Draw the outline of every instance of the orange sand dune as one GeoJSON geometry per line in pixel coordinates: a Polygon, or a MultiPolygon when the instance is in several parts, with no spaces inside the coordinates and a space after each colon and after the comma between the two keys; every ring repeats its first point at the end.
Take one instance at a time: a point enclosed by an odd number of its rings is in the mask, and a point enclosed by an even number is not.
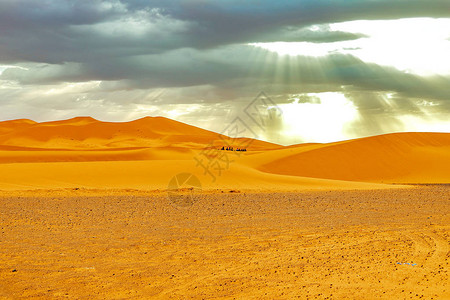
{"type": "Polygon", "coordinates": [[[224,189],[279,191],[283,190],[293,191],[298,189],[307,190],[314,190],[331,189],[335,190],[350,189],[380,189],[391,188],[393,186],[373,183],[353,182],[273,174],[262,172],[253,168],[237,163],[231,164],[230,168],[220,174],[215,173],[215,179],[204,173],[202,168],[196,166],[195,160],[157,160],[135,161],[101,161],[79,162],[30,163],[0,164],[0,187],[4,190],[55,189],[63,188],[108,189],[165,190],[172,177],[179,173],[186,172],[196,175],[200,180],[204,190],[224,189]]]}
{"type": "Polygon", "coordinates": [[[450,183],[450,133],[396,133],[327,144],[319,146],[301,147],[273,160],[260,165],[259,169],[267,172],[300,176],[357,181],[415,183],[450,183]]]}
{"type": "MultiPolygon", "coordinates": [[[[218,146],[223,144],[226,137],[211,131],[206,130],[162,117],[147,117],[129,122],[102,122],[89,117],[78,117],[69,120],[35,123],[30,123],[22,120],[14,127],[14,121],[0,122],[0,145],[55,149],[63,148],[68,150],[79,149],[104,149],[130,147],[181,147],[201,149],[213,143],[218,146]]],[[[280,146],[266,142],[255,140],[251,144],[252,149],[272,149],[280,146]]]]}
{"type": "Polygon", "coordinates": [[[1,135],[15,131],[19,129],[28,127],[32,125],[36,124],[36,122],[31,120],[25,119],[16,119],[18,120],[13,120],[0,122],[0,135],[1,135]]]}
{"type": "Polygon", "coordinates": [[[148,117],[133,121],[120,123],[104,122],[87,117],[79,117],[67,120],[38,123],[28,120],[20,120],[0,122],[0,189],[71,188],[76,187],[102,189],[123,188],[144,189],[165,189],[171,177],[182,172],[189,172],[198,176],[205,188],[212,189],[221,188],[285,190],[306,189],[353,189],[384,188],[388,186],[380,183],[449,183],[450,177],[450,133],[398,133],[325,144],[299,144],[285,147],[257,140],[228,138],[213,132],[161,117],[148,117]],[[213,172],[214,178],[198,165],[196,158],[217,160],[224,155],[228,158],[227,166],[213,172]],[[238,145],[242,142],[249,143],[248,151],[239,153],[218,150],[224,143],[238,145]],[[207,156],[203,156],[205,149],[209,149],[207,156]]]}

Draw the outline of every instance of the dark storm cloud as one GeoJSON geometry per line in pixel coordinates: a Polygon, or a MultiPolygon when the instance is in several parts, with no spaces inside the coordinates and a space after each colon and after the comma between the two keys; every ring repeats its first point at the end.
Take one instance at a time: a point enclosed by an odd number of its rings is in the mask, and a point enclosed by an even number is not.
{"type": "MultiPolygon", "coordinates": [[[[376,1],[342,0],[313,0],[301,1],[297,0],[269,1],[252,0],[244,1],[239,0],[223,1],[218,0],[212,1],[202,1],[156,1],[151,4],[161,8],[164,13],[178,19],[193,22],[198,26],[192,26],[193,38],[197,47],[209,47],[226,44],[250,41],[255,37],[279,31],[286,27],[292,26],[303,27],[309,25],[363,19],[391,19],[413,17],[444,17],[450,15],[450,3],[445,0],[423,1],[419,0],[405,1],[380,0],[376,1]]],[[[129,1],[127,7],[142,9],[149,1],[129,1]]]]}
{"type": "Polygon", "coordinates": [[[424,1],[419,0],[403,1],[351,1],[347,0],[331,1],[320,0],[298,1],[209,1],[205,0],[151,1],[40,1],[9,0],[0,2],[0,61],[7,62],[27,61],[53,63],[72,62],[91,62],[119,57],[159,53],[170,50],[188,47],[201,49],[236,43],[282,40],[289,41],[293,40],[322,42],[359,38],[353,34],[334,32],[327,35],[308,32],[298,33],[298,29],[314,24],[322,24],[359,19],[383,19],[409,17],[439,17],[450,16],[450,3],[446,0],[424,1]]]}
{"type": "Polygon", "coordinates": [[[380,19],[417,16],[430,16],[435,17],[449,15],[450,1],[431,1],[283,1],[279,2],[263,1],[174,1],[21,1],[0,1],[0,62],[8,63],[17,62],[29,69],[10,68],[4,71],[0,79],[14,81],[24,84],[51,84],[59,82],[112,81],[117,83],[117,88],[132,89],[210,85],[225,89],[267,89],[267,84],[279,93],[298,92],[300,83],[303,90],[339,91],[341,86],[351,86],[355,89],[398,92],[406,96],[425,96],[439,99],[448,97],[449,77],[424,78],[404,73],[394,69],[365,63],[351,56],[337,55],[316,58],[304,57],[281,59],[276,54],[246,46],[240,46],[235,43],[281,41],[304,41],[318,43],[326,43],[363,38],[364,35],[330,30],[326,23],[359,19],[380,19]],[[306,27],[316,23],[315,28],[306,27]]]}
{"type": "Polygon", "coordinates": [[[322,91],[363,91],[394,92],[403,97],[422,97],[433,99],[447,100],[450,93],[450,76],[433,76],[425,77],[400,71],[394,68],[365,62],[350,55],[334,54],[323,57],[298,56],[294,57],[283,57],[259,48],[245,45],[239,46],[235,45],[212,50],[181,49],[159,54],[121,58],[111,61],[99,61],[94,64],[68,63],[59,65],[39,64],[28,64],[26,68],[7,68],[0,77],[1,80],[17,81],[22,84],[52,84],[60,82],[80,82],[92,80],[104,80],[118,82],[107,86],[113,89],[136,89],[182,87],[210,85],[229,90],[242,91],[246,89],[257,90],[265,90],[270,89],[273,94],[285,94],[303,92],[317,92],[316,88],[322,85],[322,91]]]}
{"type": "Polygon", "coordinates": [[[139,11],[129,11],[124,3],[117,1],[8,1],[0,3],[0,61],[7,62],[22,62],[26,61],[50,63],[77,62],[87,63],[99,60],[105,60],[122,57],[159,52],[169,49],[182,47],[186,43],[180,33],[184,33],[183,22],[167,18],[158,13],[158,9],[150,9],[139,11]]]}

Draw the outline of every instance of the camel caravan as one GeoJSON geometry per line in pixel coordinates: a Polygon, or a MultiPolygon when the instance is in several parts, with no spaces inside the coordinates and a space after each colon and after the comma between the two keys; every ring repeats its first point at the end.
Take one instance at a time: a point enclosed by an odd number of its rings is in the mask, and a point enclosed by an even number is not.
{"type": "Polygon", "coordinates": [[[227,146],[228,147],[223,146],[220,150],[230,151],[240,151],[245,152],[248,150],[245,148],[236,148],[236,150],[233,149],[235,148],[231,147],[227,146]]]}

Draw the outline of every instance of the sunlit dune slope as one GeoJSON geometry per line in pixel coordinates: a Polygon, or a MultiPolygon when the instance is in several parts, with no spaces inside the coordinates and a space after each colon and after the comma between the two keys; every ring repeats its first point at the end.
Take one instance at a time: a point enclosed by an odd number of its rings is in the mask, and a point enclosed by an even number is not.
{"type": "MultiPolygon", "coordinates": [[[[89,117],[78,117],[67,120],[38,123],[28,120],[21,120],[0,122],[0,151],[2,146],[11,146],[32,148],[76,150],[124,148],[137,147],[177,147],[193,149],[201,149],[210,145],[218,146],[225,143],[225,137],[213,132],[162,117],[147,117],[129,122],[102,122],[89,117]]],[[[272,149],[280,146],[262,141],[254,140],[250,145],[255,149],[272,149]]]]}
{"type": "Polygon", "coordinates": [[[36,122],[31,120],[25,119],[16,119],[18,120],[13,120],[0,122],[0,135],[2,135],[16,131],[30,126],[36,124],[36,122]]]}
{"type": "Polygon", "coordinates": [[[391,188],[390,186],[371,183],[352,182],[265,173],[238,163],[231,164],[230,168],[220,174],[214,172],[214,178],[204,173],[203,169],[197,166],[194,159],[188,160],[155,160],[133,161],[102,161],[80,162],[28,163],[0,164],[0,190],[9,190],[52,189],[69,188],[98,189],[114,189],[165,190],[173,176],[186,172],[191,173],[198,177],[204,190],[224,189],[243,190],[270,190],[275,191],[304,189],[302,190],[345,189],[378,189],[391,188]]]}
{"type": "Polygon", "coordinates": [[[87,117],[80,117],[67,120],[39,123],[28,120],[0,121],[0,189],[68,188],[79,187],[100,189],[107,188],[165,189],[170,178],[183,171],[196,174],[207,188],[274,189],[316,189],[326,188],[335,189],[386,188],[381,183],[450,183],[450,133],[397,133],[325,144],[316,143],[295,145],[285,147],[257,140],[243,139],[232,139],[213,132],[161,117],[148,117],[134,121],[121,123],[103,122],[87,117]],[[212,178],[198,163],[197,158],[208,160],[222,159],[220,170],[211,169],[217,178],[212,178]],[[247,152],[232,152],[217,150],[228,143],[236,147],[242,142],[249,144],[247,152]]]}
{"type": "Polygon", "coordinates": [[[307,147],[292,148],[285,151],[284,155],[273,153],[273,159],[261,158],[262,163],[258,165],[257,161],[258,157],[253,158],[253,165],[263,171],[272,173],[310,177],[357,181],[415,183],[450,183],[450,133],[395,133],[321,145],[321,146],[314,145],[307,147]]]}

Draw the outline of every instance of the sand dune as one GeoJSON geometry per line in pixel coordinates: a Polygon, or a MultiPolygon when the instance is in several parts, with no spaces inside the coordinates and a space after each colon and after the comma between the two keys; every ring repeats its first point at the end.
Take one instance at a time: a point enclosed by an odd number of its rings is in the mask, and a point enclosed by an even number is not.
{"type": "MultiPolygon", "coordinates": [[[[102,122],[89,117],[78,117],[67,120],[38,123],[29,123],[25,121],[16,122],[18,126],[14,127],[15,121],[0,122],[0,141],[0,145],[56,149],[78,150],[95,149],[105,149],[131,147],[180,147],[200,149],[212,143],[219,145],[222,139],[227,138],[214,132],[206,130],[162,117],[147,117],[129,122],[102,122]]],[[[251,145],[253,149],[270,149],[278,147],[278,145],[256,140],[251,145]]]]}
{"type": "Polygon", "coordinates": [[[28,127],[32,125],[36,124],[36,122],[31,120],[25,119],[16,119],[18,120],[13,120],[0,122],[0,133],[1,135],[9,133],[24,128],[28,127]]]}
{"type": "Polygon", "coordinates": [[[283,189],[287,190],[329,188],[333,189],[386,188],[381,183],[449,183],[450,177],[450,133],[398,133],[325,144],[317,143],[283,146],[257,140],[228,138],[213,132],[161,117],[148,117],[129,122],[117,123],[100,121],[87,117],[79,117],[67,120],[39,123],[29,120],[19,120],[0,122],[0,189],[67,188],[110,188],[165,189],[171,177],[181,172],[189,172],[198,176],[206,188],[283,189]],[[202,155],[204,149],[208,149],[208,159],[214,160],[226,155],[230,165],[217,172],[215,178],[207,175],[194,159],[202,155]],[[239,153],[217,150],[227,144],[238,145],[243,141],[249,144],[247,153],[239,153]]]}
{"type": "Polygon", "coordinates": [[[103,189],[165,190],[172,177],[178,173],[187,172],[194,174],[200,179],[203,190],[210,190],[218,189],[225,190],[230,189],[242,191],[255,190],[274,191],[314,190],[331,189],[335,190],[350,189],[379,189],[392,188],[388,185],[323,179],[273,174],[264,172],[239,164],[232,164],[229,169],[214,180],[204,174],[201,168],[196,167],[195,160],[185,160],[108,161],[36,163],[0,164],[0,182],[3,190],[55,189],[66,188],[103,189]]]}
{"type": "Polygon", "coordinates": [[[308,147],[299,147],[287,155],[276,159],[259,166],[261,170],[273,173],[322,178],[357,181],[419,183],[450,183],[450,133],[396,133],[359,139],[308,147]]]}

